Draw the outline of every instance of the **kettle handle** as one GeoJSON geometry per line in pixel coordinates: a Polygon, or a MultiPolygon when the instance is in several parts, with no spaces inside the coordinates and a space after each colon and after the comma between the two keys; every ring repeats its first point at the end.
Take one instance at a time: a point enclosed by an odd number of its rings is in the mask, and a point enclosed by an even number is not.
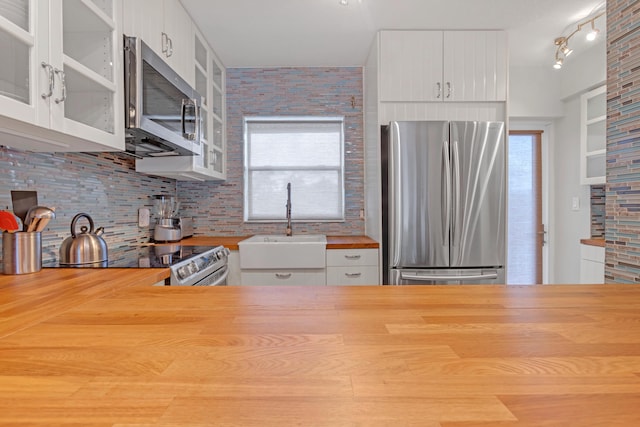
{"type": "Polygon", "coordinates": [[[74,239],[76,236],[75,227],[77,222],[81,217],[85,217],[89,222],[90,228],[89,233],[93,233],[94,231],[94,223],[92,219],[88,214],[84,213],[77,213],[72,220],[70,228],[71,228],[71,234],[74,239]]]}

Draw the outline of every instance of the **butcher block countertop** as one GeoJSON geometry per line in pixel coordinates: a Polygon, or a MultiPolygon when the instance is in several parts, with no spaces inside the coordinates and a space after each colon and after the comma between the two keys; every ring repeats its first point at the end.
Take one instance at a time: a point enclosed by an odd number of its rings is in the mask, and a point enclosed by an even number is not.
{"type": "Polygon", "coordinates": [[[581,239],[580,242],[582,244],[588,245],[601,247],[605,247],[605,239],[603,238],[590,238],[588,239],[581,239]]]}
{"type": "Polygon", "coordinates": [[[162,426],[425,426],[432,427],[509,426],[631,426],[640,424],[640,287],[627,285],[555,286],[486,286],[220,287],[151,287],[167,270],[126,270],[46,269],[33,275],[0,277],[0,426],[162,426]]]}
{"type": "MultiPolygon", "coordinates": [[[[327,235],[327,249],[354,249],[375,248],[379,248],[379,243],[372,239],[366,236],[333,236],[327,235]]],[[[248,235],[246,236],[196,236],[181,240],[180,244],[193,246],[196,245],[213,246],[222,245],[232,250],[239,250],[238,243],[242,240],[252,237],[248,235]]]]}

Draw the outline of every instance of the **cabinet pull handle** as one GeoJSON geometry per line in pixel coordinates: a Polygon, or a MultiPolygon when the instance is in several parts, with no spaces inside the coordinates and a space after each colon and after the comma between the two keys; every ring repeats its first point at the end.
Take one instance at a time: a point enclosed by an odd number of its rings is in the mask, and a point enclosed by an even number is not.
{"type": "Polygon", "coordinates": [[[292,274],[290,273],[275,273],[276,278],[285,280],[290,278],[292,274]]]}
{"type": "Polygon", "coordinates": [[[439,99],[440,99],[442,92],[442,87],[440,82],[437,82],[437,94],[436,98],[439,99]]]}
{"type": "Polygon", "coordinates": [[[447,87],[447,94],[446,98],[449,99],[451,97],[452,91],[452,86],[450,82],[448,82],[446,83],[447,87]]]}
{"type": "Polygon", "coordinates": [[[42,93],[41,96],[44,99],[51,97],[53,93],[54,87],[54,69],[51,65],[44,62],[41,63],[42,68],[44,68],[48,74],[48,92],[46,93],[42,93]]]}
{"type": "Polygon", "coordinates": [[[171,57],[173,53],[172,39],[168,37],[167,38],[168,42],[167,49],[167,57],[171,57]]]}
{"type": "Polygon", "coordinates": [[[345,273],[345,276],[349,278],[357,278],[361,276],[361,273],[359,272],[357,273],[345,273]]]}
{"type": "Polygon", "coordinates": [[[66,92],[66,88],[65,75],[64,71],[59,69],[55,69],[55,74],[60,76],[61,88],[61,98],[55,98],[54,100],[56,104],[59,104],[65,101],[67,96],[66,92]]]}
{"type": "Polygon", "coordinates": [[[361,255],[345,255],[345,258],[351,260],[357,260],[361,258],[361,255]]]}
{"type": "Polygon", "coordinates": [[[162,31],[161,36],[161,49],[165,56],[167,55],[168,47],[168,37],[166,33],[162,31]]]}

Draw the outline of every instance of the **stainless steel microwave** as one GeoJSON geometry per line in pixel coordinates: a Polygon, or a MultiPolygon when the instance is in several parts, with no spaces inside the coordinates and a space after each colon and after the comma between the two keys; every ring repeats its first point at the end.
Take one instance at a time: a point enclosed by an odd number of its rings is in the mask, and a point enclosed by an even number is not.
{"type": "Polygon", "coordinates": [[[200,136],[201,132],[201,117],[200,112],[201,96],[147,45],[138,38],[124,35],[124,70],[125,120],[126,152],[138,157],[191,156],[201,154],[200,136]]]}

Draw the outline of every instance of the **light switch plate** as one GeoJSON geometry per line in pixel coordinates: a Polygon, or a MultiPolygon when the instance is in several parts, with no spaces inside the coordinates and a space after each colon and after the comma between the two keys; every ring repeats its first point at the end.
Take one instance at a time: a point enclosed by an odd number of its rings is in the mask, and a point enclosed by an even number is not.
{"type": "Polygon", "coordinates": [[[138,212],[138,226],[141,227],[148,227],[150,224],[150,213],[149,209],[145,208],[140,208],[138,212]]]}
{"type": "Polygon", "coordinates": [[[580,201],[579,197],[573,197],[572,200],[572,210],[575,211],[579,211],[580,207],[580,201]]]}

